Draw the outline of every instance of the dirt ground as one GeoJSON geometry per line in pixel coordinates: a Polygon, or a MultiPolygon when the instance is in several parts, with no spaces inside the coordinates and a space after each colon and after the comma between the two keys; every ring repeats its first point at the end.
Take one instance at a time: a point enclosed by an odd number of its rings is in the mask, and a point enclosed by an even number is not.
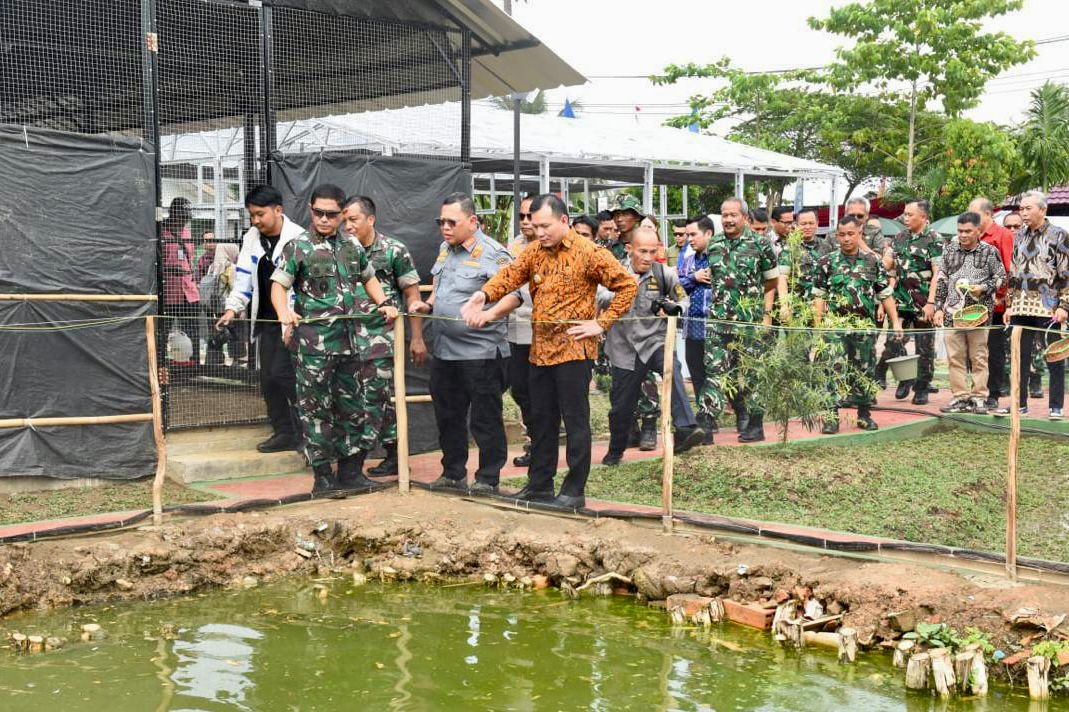
{"type": "Polygon", "coordinates": [[[1007,653],[1031,630],[1010,627],[1008,616],[1024,606],[1051,616],[1069,611],[1069,587],[1007,584],[996,578],[967,577],[922,566],[876,563],[724,542],[711,535],[669,534],[617,520],[569,519],[504,509],[417,490],[407,497],[391,492],[296,505],[265,511],[166,521],[165,525],[87,537],[0,546],[0,618],[27,609],[93,604],[185,594],[216,587],[241,585],[250,575],[260,581],[284,575],[361,571],[374,578],[421,581],[482,580],[488,572],[506,580],[545,576],[552,585],[576,585],[595,575],[613,571],[631,579],[639,598],[658,600],[676,592],[728,597],[743,602],[767,599],[800,585],[810,587],[826,608],[845,611],[844,623],[858,630],[862,644],[874,645],[899,635],[888,626],[887,613],[913,609],[921,620],[943,621],[962,631],[976,626],[1007,653]],[[740,563],[749,567],[745,575],[739,573],[740,563]]]}

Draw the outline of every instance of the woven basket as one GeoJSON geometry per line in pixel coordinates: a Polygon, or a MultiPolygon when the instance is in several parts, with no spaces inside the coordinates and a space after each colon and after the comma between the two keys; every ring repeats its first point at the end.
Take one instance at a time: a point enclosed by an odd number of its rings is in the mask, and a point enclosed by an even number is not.
{"type": "Polygon", "coordinates": [[[973,328],[981,326],[987,322],[989,315],[989,310],[985,305],[979,304],[975,304],[964,308],[955,313],[953,320],[954,326],[960,328],[973,328]]]}
{"type": "Polygon", "coordinates": [[[1065,337],[1049,345],[1044,352],[1044,358],[1049,363],[1055,363],[1069,358],[1069,337],[1065,337]]]}

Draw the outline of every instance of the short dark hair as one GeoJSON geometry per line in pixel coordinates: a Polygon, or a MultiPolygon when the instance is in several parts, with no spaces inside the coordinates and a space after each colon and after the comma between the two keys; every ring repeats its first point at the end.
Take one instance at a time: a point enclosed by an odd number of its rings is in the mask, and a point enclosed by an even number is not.
{"type": "Polygon", "coordinates": [[[771,214],[772,219],[779,221],[781,220],[783,215],[789,213],[794,213],[793,206],[781,205],[773,208],[771,214]]]}
{"type": "Polygon", "coordinates": [[[345,193],[339,186],[329,183],[318,184],[313,190],[308,203],[313,204],[319,199],[332,200],[336,202],[341,207],[345,201],[345,193]]]}
{"type": "Polygon", "coordinates": [[[367,217],[371,217],[376,215],[376,207],[374,202],[370,197],[359,195],[348,197],[342,206],[343,210],[353,205],[358,205],[362,213],[367,217]]]}
{"type": "Polygon", "coordinates": [[[696,224],[699,230],[703,232],[715,232],[715,224],[711,218],[706,215],[697,215],[686,219],[686,224],[696,224]]]}
{"type": "Polygon", "coordinates": [[[590,216],[586,214],[583,214],[576,217],[572,220],[572,225],[573,227],[578,224],[583,224],[589,227],[594,235],[597,234],[599,227],[598,223],[590,216]]]}
{"type": "Polygon", "coordinates": [[[602,222],[612,221],[613,217],[612,212],[607,210],[602,210],[597,213],[596,218],[599,223],[602,222]]]}
{"type": "Polygon", "coordinates": [[[802,207],[794,216],[796,221],[804,214],[809,213],[813,214],[815,218],[819,221],[819,214],[816,208],[802,207]]]}
{"type": "Polygon", "coordinates": [[[959,224],[971,224],[977,227],[979,227],[981,223],[981,216],[975,212],[964,212],[958,216],[957,223],[959,224]]]}
{"type": "Polygon", "coordinates": [[[281,193],[275,188],[269,185],[261,184],[253,187],[246,193],[243,204],[247,207],[252,206],[261,207],[282,206],[283,200],[281,193]]]}
{"type": "Polygon", "coordinates": [[[687,218],[678,218],[671,221],[673,228],[685,228],[688,223],[689,222],[687,218]]]}
{"type": "Polygon", "coordinates": [[[924,213],[926,217],[930,217],[930,205],[928,200],[921,198],[914,198],[906,202],[906,205],[914,204],[924,213]]]}
{"type": "Polygon", "coordinates": [[[475,207],[472,197],[462,192],[454,192],[446,196],[442,204],[447,205],[457,204],[465,215],[469,217],[475,215],[475,207]]]}
{"type": "Polygon", "coordinates": [[[852,215],[846,215],[838,223],[840,227],[843,226],[853,225],[857,226],[860,230],[864,230],[865,221],[852,215]]]}
{"type": "Polygon", "coordinates": [[[762,208],[753,208],[750,212],[750,220],[760,222],[768,222],[768,214],[766,209],[762,208]]]}
{"type": "Polygon", "coordinates": [[[533,201],[531,207],[531,212],[534,213],[545,207],[549,207],[554,217],[558,218],[568,214],[567,207],[563,200],[556,195],[551,193],[547,193],[536,196],[533,201]]]}

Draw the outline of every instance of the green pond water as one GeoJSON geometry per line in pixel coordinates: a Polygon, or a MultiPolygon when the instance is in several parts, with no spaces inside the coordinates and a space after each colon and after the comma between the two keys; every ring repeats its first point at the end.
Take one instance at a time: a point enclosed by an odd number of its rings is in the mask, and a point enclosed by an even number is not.
{"type": "Polygon", "coordinates": [[[868,654],[855,665],[838,665],[831,650],[786,651],[770,643],[767,634],[728,624],[706,631],[673,629],[663,611],[646,608],[627,598],[565,600],[557,591],[501,592],[470,586],[443,588],[398,585],[354,587],[339,579],[322,599],[310,582],[291,582],[167,601],[19,616],[0,622],[0,633],[59,635],[72,639],[66,648],[44,654],[18,656],[0,650],[0,710],[109,710],[615,710],[998,710],[1030,710],[1023,692],[999,687],[982,701],[955,700],[948,706],[925,694],[906,693],[901,672],[892,670],[889,656],[868,654]],[[108,639],[92,643],[75,642],[82,623],[101,623],[108,639]],[[166,625],[177,626],[171,638],[160,633],[166,625]]]}

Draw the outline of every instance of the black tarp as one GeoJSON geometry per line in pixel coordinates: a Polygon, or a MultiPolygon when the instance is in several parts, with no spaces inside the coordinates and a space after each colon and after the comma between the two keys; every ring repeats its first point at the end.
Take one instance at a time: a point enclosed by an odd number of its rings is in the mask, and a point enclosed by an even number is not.
{"type": "MultiPolygon", "coordinates": [[[[149,294],[156,293],[153,154],[138,139],[101,138],[0,125],[0,293],[149,294]]],[[[155,312],[156,302],[0,301],[0,419],[138,414],[151,412],[143,315],[155,312]],[[97,319],[106,323],[85,325],[97,319]]],[[[156,461],[150,422],[133,424],[0,429],[0,476],[45,475],[56,477],[98,476],[120,479],[151,474],[156,461]]]]}
{"type": "MultiPolygon", "coordinates": [[[[282,155],[276,162],[275,184],[283,194],[286,214],[301,225],[309,225],[308,197],[318,183],[335,183],[349,195],[368,195],[376,204],[376,227],[382,233],[400,240],[409,248],[424,283],[430,283],[429,274],[442,242],[435,222],[443,197],[453,192],[471,193],[471,176],[460,163],[401,157],[388,157],[340,152],[282,155]]],[[[411,404],[409,408],[410,451],[423,452],[439,448],[431,404],[411,404]]],[[[409,365],[406,371],[406,388],[409,395],[428,393],[428,369],[409,365]]]]}

